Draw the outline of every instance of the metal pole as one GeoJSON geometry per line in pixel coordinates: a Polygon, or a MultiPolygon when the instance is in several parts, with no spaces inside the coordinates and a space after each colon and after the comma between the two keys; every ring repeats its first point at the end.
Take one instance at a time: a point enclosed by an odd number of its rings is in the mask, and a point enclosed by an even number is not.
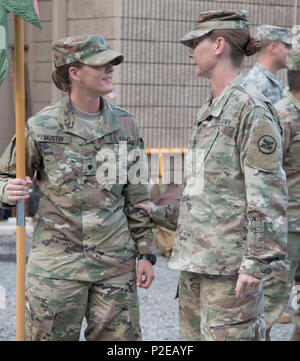
{"type": "MultiPolygon", "coordinates": [[[[15,66],[14,70],[15,76],[15,104],[16,126],[16,178],[25,178],[25,132],[24,128],[25,120],[25,94],[24,71],[24,23],[23,19],[17,16],[14,16],[15,56],[15,66]]],[[[25,334],[25,273],[26,259],[25,238],[26,234],[25,229],[25,201],[17,201],[17,207],[16,216],[17,220],[16,235],[16,341],[23,341],[25,334]]]]}
{"type": "Polygon", "coordinates": [[[292,24],[297,25],[297,18],[298,4],[298,0],[295,0],[294,5],[294,23],[292,24]]]}

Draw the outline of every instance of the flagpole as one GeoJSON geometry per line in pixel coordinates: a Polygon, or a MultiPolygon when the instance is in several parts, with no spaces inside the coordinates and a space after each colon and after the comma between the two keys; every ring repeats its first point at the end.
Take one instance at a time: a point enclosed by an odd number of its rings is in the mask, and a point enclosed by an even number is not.
{"type": "MultiPolygon", "coordinates": [[[[24,128],[25,120],[25,100],[24,55],[24,23],[23,19],[17,16],[14,16],[14,31],[15,53],[14,60],[15,66],[14,70],[15,78],[14,76],[15,102],[16,130],[16,178],[25,178],[25,132],[24,128]]],[[[25,227],[25,200],[19,200],[17,204],[16,216],[17,220],[16,235],[16,341],[23,341],[25,337],[25,273],[26,259],[25,238],[26,234],[25,227]]]]}

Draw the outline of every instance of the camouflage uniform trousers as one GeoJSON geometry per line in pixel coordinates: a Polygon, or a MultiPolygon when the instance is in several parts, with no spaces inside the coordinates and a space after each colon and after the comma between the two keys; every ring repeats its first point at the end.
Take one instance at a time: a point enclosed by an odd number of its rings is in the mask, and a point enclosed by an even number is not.
{"type": "Polygon", "coordinates": [[[181,335],[181,340],[186,341],[254,341],[265,340],[265,323],[263,315],[264,299],[262,285],[258,290],[249,291],[244,299],[238,299],[235,295],[235,290],[237,279],[235,276],[224,276],[206,275],[182,271],[179,280],[179,312],[181,335]]]}
{"type": "MultiPolygon", "coordinates": [[[[299,269],[300,253],[300,233],[292,232],[288,232],[288,243],[287,254],[290,265],[288,275],[288,281],[284,281],[278,278],[273,277],[272,273],[264,279],[265,312],[264,313],[267,329],[271,327],[280,317],[285,310],[290,298],[294,282],[295,280],[297,286],[297,281],[296,270],[299,274],[299,270],[297,271],[297,266],[299,269]]],[[[300,285],[300,280],[298,275],[298,285],[300,285]]]]}
{"type": "Polygon", "coordinates": [[[136,286],[135,271],[94,283],[84,281],[40,278],[28,273],[28,285],[26,293],[25,339],[33,341],[79,341],[82,321],[85,315],[88,327],[85,331],[85,340],[90,341],[135,341],[141,339],[141,332],[139,322],[139,312],[136,286]]]}

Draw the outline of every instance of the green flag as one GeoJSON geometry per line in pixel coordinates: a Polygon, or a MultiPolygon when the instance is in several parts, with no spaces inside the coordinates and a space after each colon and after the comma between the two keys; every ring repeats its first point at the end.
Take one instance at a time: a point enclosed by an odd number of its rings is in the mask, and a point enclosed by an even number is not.
{"type": "Polygon", "coordinates": [[[40,22],[39,11],[38,7],[37,0],[0,0],[0,85],[4,81],[9,67],[8,50],[8,25],[7,16],[10,12],[22,18],[26,21],[39,28],[41,28],[40,22]]]}
{"type": "Polygon", "coordinates": [[[5,8],[8,12],[14,13],[16,15],[21,17],[26,21],[39,28],[41,28],[40,21],[39,23],[39,18],[37,2],[36,0],[0,0],[0,5],[5,8]]]}
{"type": "Polygon", "coordinates": [[[9,67],[8,52],[8,24],[7,17],[8,11],[6,10],[0,5],[0,83],[1,85],[6,76],[9,67]]]}

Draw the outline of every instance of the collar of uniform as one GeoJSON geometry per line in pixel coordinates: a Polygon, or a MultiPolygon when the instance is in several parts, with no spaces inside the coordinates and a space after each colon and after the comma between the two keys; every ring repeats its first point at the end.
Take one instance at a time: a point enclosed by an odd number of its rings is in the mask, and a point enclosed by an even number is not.
{"type": "Polygon", "coordinates": [[[98,121],[96,127],[89,135],[87,142],[91,142],[104,136],[120,129],[121,127],[120,123],[116,117],[111,105],[105,98],[101,97],[102,106],[102,110],[98,121]]]}
{"type": "Polygon", "coordinates": [[[64,132],[74,134],[82,138],[86,139],[87,143],[95,140],[113,132],[121,128],[119,121],[115,117],[110,104],[107,100],[101,97],[102,109],[97,125],[93,132],[89,133],[87,131],[78,118],[75,114],[73,106],[68,95],[61,101],[60,110],[59,121],[60,129],[64,132]]]}
{"type": "Polygon", "coordinates": [[[286,96],[292,103],[297,109],[300,113],[300,101],[290,92],[292,91],[287,90],[286,92],[286,96]]]}
{"type": "Polygon", "coordinates": [[[283,87],[282,84],[281,80],[274,74],[270,72],[260,64],[258,63],[256,63],[256,67],[258,67],[258,69],[264,73],[267,78],[277,86],[279,86],[281,88],[283,87]]]}
{"type": "Polygon", "coordinates": [[[210,97],[207,101],[206,103],[207,109],[203,112],[201,116],[198,120],[198,123],[201,122],[206,119],[210,116],[217,117],[219,117],[232,92],[234,88],[244,82],[244,78],[242,74],[238,74],[223,90],[221,94],[212,105],[208,105],[212,103],[213,99],[212,94],[210,97]]]}

